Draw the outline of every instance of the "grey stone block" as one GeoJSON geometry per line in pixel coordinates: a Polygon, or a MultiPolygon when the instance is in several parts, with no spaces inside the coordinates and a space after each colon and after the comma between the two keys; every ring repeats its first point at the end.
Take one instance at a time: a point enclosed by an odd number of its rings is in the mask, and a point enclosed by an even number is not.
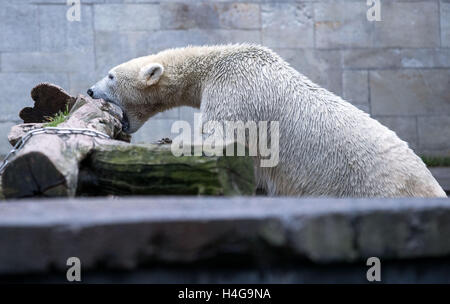
{"type": "Polygon", "coordinates": [[[401,58],[400,51],[395,49],[385,49],[367,48],[365,49],[348,49],[342,51],[343,65],[344,68],[366,69],[369,68],[393,68],[401,66],[401,58]]]}
{"type": "Polygon", "coordinates": [[[96,31],[136,31],[155,30],[160,28],[159,5],[155,4],[96,4],[94,7],[94,23],[96,31]]]}
{"type": "Polygon", "coordinates": [[[354,104],[354,106],[363,111],[369,114],[370,116],[371,112],[371,109],[369,104],[354,104]]]}
{"type": "Polygon", "coordinates": [[[27,51],[36,51],[39,47],[39,19],[37,7],[33,5],[20,4],[8,2],[9,3],[2,3],[0,13],[0,51],[4,52],[27,51]]]}
{"type": "Polygon", "coordinates": [[[147,38],[152,35],[144,32],[125,32],[109,31],[105,32],[101,31],[97,31],[95,36],[96,58],[96,69],[98,78],[104,77],[109,70],[115,66],[131,59],[142,56],[149,55],[150,51],[148,47],[147,38]]]}
{"type": "Polygon", "coordinates": [[[189,29],[193,28],[212,29],[260,29],[260,14],[259,5],[250,3],[209,3],[205,2],[187,3],[167,3],[163,2],[160,6],[161,24],[161,29],[189,29]]]}
{"type": "Polygon", "coordinates": [[[450,52],[445,49],[402,49],[401,53],[401,67],[410,68],[421,68],[446,67],[450,67],[450,52]]]}
{"type": "MultiPolygon", "coordinates": [[[[16,0],[16,2],[24,3],[41,4],[57,4],[61,5],[66,4],[67,1],[57,0],[16,0]]],[[[144,0],[80,0],[81,4],[87,4],[104,3],[110,1],[124,2],[125,1],[146,1],[144,0]]],[[[0,0],[3,1],[9,1],[7,0],[0,0]]],[[[69,6],[66,7],[69,8],[69,6]]]]}
{"type": "Polygon", "coordinates": [[[314,47],[313,11],[311,3],[269,3],[261,5],[262,39],[263,44],[269,47],[278,48],[297,48],[314,47]]]}
{"type": "Polygon", "coordinates": [[[2,70],[6,72],[75,72],[86,73],[86,70],[93,69],[95,66],[94,53],[90,52],[84,53],[85,52],[65,51],[67,52],[49,53],[38,52],[28,53],[5,53],[1,54],[3,65],[2,70]]]}
{"type": "Polygon", "coordinates": [[[417,68],[450,67],[450,52],[445,49],[385,49],[370,48],[366,49],[351,49],[342,51],[343,61],[343,68],[365,69],[367,68],[382,69],[407,68],[417,68]]]}
{"type": "Polygon", "coordinates": [[[297,49],[275,49],[275,51],[293,67],[313,81],[336,94],[342,96],[342,81],[341,56],[339,51],[329,50],[297,49]]]}
{"type": "Polygon", "coordinates": [[[392,130],[396,132],[396,133],[402,140],[406,141],[413,150],[417,150],[418,148],[417,122],[416,117],[392,116],[375,116],[374,118],[387,127],[392,130]]]}
{"type": "Polygon", "coordinates": [[[93,51],[94,38],[93,21],[93,11],[92,6],[86,5],[81,5],[81,10],[80,21],[75,21],[71,22],[67,20],[66,15],[69,6],[61,5],[39,5],[40,27],[40,47],[41,51],[50,52],[57,52],[70,51],[75,55],[79,52],[84,52],[93,51]]]}
{"type": "Polygon", "coordinates": [[[255,30],[206,30],[195,29],[191,30],[170,30],[156,31],[148,34],[148,48],[157,51],[164,50],[164,49],[176,47],[184,47],[188,45],[203,45],[207,44],[211,45],[216,44],[239,43],[261,43],[260,32],[255,30]]]}
{"type": "MultiPolygon", "coordinates": [[[[79,22],[69,22],[66,24],[67,28],[67,43],[68,51],[74,52],[76,55],[76,52],[86,52],[90,51],[94,49],[94,10],[92,6],[86,5],[82,5],[81,14],[81,18],[79,22]]],[[[81,2],[84,3],[84,1],[81,2]]]]}
{"type": "Polygon", "coordinates": [[[447,156],[450,155],[450,115],[442,115],[438,116],[430,116],[418,117],[418,126],[419,140],[421,149],[426,150],[435,150],[447,152],[447,156]]]}
{"type": "Polygon", "coordinates": [[[2,162],[4,157],[13,148],[10,144],[8,140],[7,136],[9,133],[12,126],[16,124],[17,123],[11,122],[1,122],[0,125],[0,134],[2,135],[0,138],[0,162],[2,162]]]}
{"type": "Polygon", "coordinates": [[[94,84],[101,79],[94,70],[85,69],[89,71],[83,72],[73,73],[69,73],[69,87],[65,88],[70,95],[75,96],[81,94],[86,95],[87,90],[94,84]]]}
{"type": "Polygon", "coordinates": [[[39,15],[39,24],[40,50],[47,52],[56,52],[63,51],[67,49],[67,36],[68,24],[69,22],[66,18],[67,7],[59,5],[38,5],[39,15]]]}
{"type": "Polygon", "coordinates": [[[382,22],[374,22],[374,46],[379,47],[440,47],[439,26],[439,14],[437,1],[409,2],[402,2],[390,1],[382,4],[382,22]]]}
{"type": "MultiPolygon", "coordinates": [[[[67,257],[79,257],[85,270],[94,270],[100,265],[109,269],[135,269],[148,260],[158,263],[183,263],[221,260],[225,257],[246,256],[257,258],[283,255],[297,261],[307,259],[315,263],[346,262],[364,263],[368,257],[375,256],[386,262],[391,259],[448,257],[450,253],[450,244],[447,240],[450,232],[450,208],[449,199],[337,199],[246,197],[227,198],[167,197],[155,198],[86,199],[26,201],[0,204],[0,246],[5,249],[0,251],[0,274],[11,274],[45,272],[55,269],[65,273],[67,257]],[[31,260],[28,252],[34,252],[31,260]]],[[[284,265],[278,259],[274,259],[275,265],[284,265]]]]}
{"type": "Polygon", "coordinates": [[[334,48],[343,47],[347,48],[354,47],[373,47],[373,38],[372,23],[367,20],[366,15],[367,7],[365,1],[351,2],[342,1],[332,2],[327,1],[325,2],[319,2],[314,4],[315,32],[316,39],[315,46],[319,48],[334,48]]]}
{"type": "Polygon", "coordinates": [[[429,167],[429,169],[432,174],[436,179],[441,186],[445,191],[450,191],[450,167],[429,167]]]}
{"type": "Polygon", "coordinates": [[[68,78],[66,73],[2,73],[0,75],[0,92],[2,92],[2,97],[0,100],[0,106],[3,110],[0,114],[0,120],[6,120],[15,121],[19,120],[19,111],[26,106],[32,106],[33,104],[30,94],[31,89],[40,82],[50,82],[60,86],[63,88],[69,88],[69,83],[68,78]]]}
{"type": "Polygon", "coordinates": [[[370,83],[371,107],[373,115],[414,115],[437,114],[450,114],[450,78],[450,70],[441,69],[431,70],[409,69],[411,70],[400,70],[370,71],[370,83]]]}
{"type": "Polygon", "coordinates": [[[344,99],[345,99],[353,104],[358,104],[369,105],[369,96],[368,75],[368,71],[350,71],[348,70],[343,72],[343,95],[344,99]]]}
{"type": "Polygon", "coordinates": [[[446,47],[449,48],[450,46],[450,2],[442,2],[441,0],[440,7],[440,17],[441,35],[441,39],[442,47],[446,47]]]}

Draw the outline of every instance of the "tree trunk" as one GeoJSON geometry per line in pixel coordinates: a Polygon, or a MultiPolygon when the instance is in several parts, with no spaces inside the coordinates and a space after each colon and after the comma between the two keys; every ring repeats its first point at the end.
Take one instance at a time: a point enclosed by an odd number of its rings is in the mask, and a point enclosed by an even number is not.
{"type": "MultiPolygon", "coordinates": [[[[65,135],[42,134],[31,137],[11,162],[6,167],[2,177],[3,195],[7,198],[17,198],[35,196],[75,196],[77,185],[79,164],[95,146],[119,143],[121,142],[102,139],[85,135],[65,135]]],[[[121,111],[102,100],[96,100],[80,95],[71,109],[68,119],[56,127],[61,128],[85,128],[99,131],[113,138],[121,137],[121,111]]],[[[14,136],[10,135],[9,138],[12,142],[14,136]]],[[[18,127],[15,131],[22,128],[18,127]]]]}
{"type": "Polygon", "coordinates": [[[219,157],[195,156],[185,156],[177,157],[173,155],[170,149],[170,145],[151,145],[126,145],[97,147],[82,164],[79,175],[77,195],[211,195],[253,195],[255,191],[255,185],[253,161],[250,157],[228,156],[219,157]]]}
{"type": "MultiPolygon", "coordinates": [[[[19,198],[37,196],[51,197],[55,196],[96,195],[251,195],[255,193],[253,161],[250,157],[227,156],[223,157],[189,156],[176,157],[172,153],[169,145],[132,145],[116,140],[109,140],[83,135],[68,135],[40,134],[31,137],[6,168],[2,176],[2,193],[7,198],[19,198]]],[[[130,140],[121,131],[121,110],[102,100],[95,100],[80,95],[70,111],[68,119],[56,127],[61,128],[85,128],[100,131],[112,138],[130,140]]],[[[15,144],[23,135],[35,128],[46,127],[41,123],[24,124],[13,127],[9,137],[11,144],[15,144]]]]}

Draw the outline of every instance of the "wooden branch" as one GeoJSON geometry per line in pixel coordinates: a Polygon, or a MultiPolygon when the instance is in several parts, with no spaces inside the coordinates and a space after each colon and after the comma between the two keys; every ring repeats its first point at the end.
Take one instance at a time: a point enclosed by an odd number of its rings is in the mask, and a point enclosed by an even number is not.
{"type": "Polygon", "coordinates": [[[52,117],[59,112],[63,112],[67,109],[71,109],[76,100],[76,97],[71,96],[62,88],[53,84],[47,83],[40,83],[31,90],[31,96],[34,101],[34,105],[33,108],[29,107],[23,108],[18,115],[24,120],[24,123],[36,123],[45,122],[48,117],[52,117]]]}
{"type": "Polygon", "coordinates": [[[255,186],[253,161],[250,157],[226,156],[221,157],[191,156],[175,157],[170,150],[170,144],[160,145],[144,145],[99,146],[93,151],[82,165],[79,176],[77,195],[225,195],[255,195],[255,186]]]}

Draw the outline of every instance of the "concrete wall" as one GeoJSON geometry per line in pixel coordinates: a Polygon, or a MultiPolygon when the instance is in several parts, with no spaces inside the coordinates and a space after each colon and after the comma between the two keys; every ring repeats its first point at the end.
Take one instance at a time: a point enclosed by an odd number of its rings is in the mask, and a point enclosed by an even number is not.
{"type": "MultiPolygon", "coordinates": [[[[329,0],[307,1],[282,0],[212,1],[204,2],[189,0],[82,0],[81,22],[67,22],[65,0],[0,0],[0,138],[0,155],[10,150],[5,137],[11,125],[18,122],[18,110],[32,103],[28,93],[37,82],[47,81],[56,83],[74,94],[82,93],[112,67],[126,60],[170,47],[183,46],[190,44],[208,44],[238,42],[255,42],[271,47],[296,68],[321,85],[352,102],[395,131],[419,153],[449,155],[450,149],[450,0],[407,1],[381,0],[381,22],[368,22],[366,16],[366,0],[329,0]]],[[[171,123],[178,119],[192,120],[193,110],[189,108],[180,108],[157,115],[136,134],[135,141],[148,141],[170,136],[171,123]]]]}
{"type": "MultiPolygon", "coordinates": [[[[225,198],[173,197],[118,198],[31,200],[0,202],[0,283],[3,275],[21,274],[23,282],[52,279],[46,276],[52,272],[56,281],[66,280],[67,257],[77,257],[81,260],[83,281],[114,281],[108,270],[125,270],[129,273],[119,277],[124,281],[163,283],[262,283],[321,283],[366,282],[367,262],[368,257],[378,257],[381,262],[381,277],[383,283],[450,283],[450,199],[359,199],[244,197],[225,198]],[[89,272],[103,271],[104,277],[84,278],[89,272]],[[391,262],[403,262],[397,267],[388,266],[391,262]],[[27,275],[40,272],[41,279],[27,275]],[[147,269],[147,274],[138,272],[147,269]]],[[[12,281],[4,277],[3,282],[12,281]]]]}

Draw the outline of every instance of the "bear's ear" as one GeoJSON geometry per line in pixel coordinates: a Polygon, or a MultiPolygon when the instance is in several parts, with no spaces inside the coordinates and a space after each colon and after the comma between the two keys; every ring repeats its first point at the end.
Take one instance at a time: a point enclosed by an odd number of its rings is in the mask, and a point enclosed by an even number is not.
{"type": "Polygon", "coordinates": [[[145,85],[150,86],[157,83],[162,75],[164,71],[164,67],[161,64],[157,63],[151,63],[141,68],[139,76],[141,80],[145,85]]]}

